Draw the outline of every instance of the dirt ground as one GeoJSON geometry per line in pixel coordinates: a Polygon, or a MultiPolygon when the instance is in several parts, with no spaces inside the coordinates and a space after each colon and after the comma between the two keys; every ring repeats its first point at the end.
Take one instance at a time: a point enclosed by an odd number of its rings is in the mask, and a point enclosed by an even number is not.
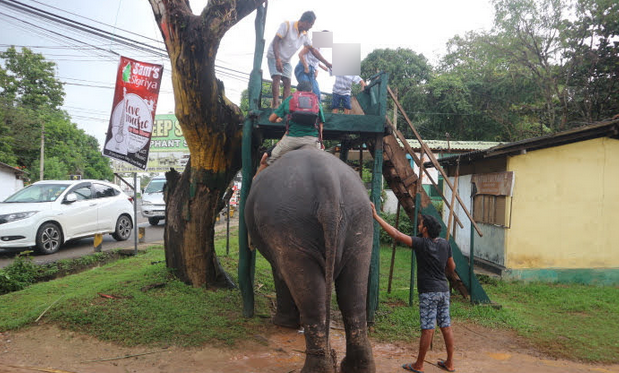
{"type": "MultiPolygon", "coordinates": [[[[148,347],[125,347],[47,325],[40,325],[17,331],[0,333],[0,373],[31,373],[35,372],[68,373],[219,373],[235,372],[256,373],[299,373],[303,365],[305,344],[303,334],[294,330],[272,326],[267,334],[256,334],[249,340],[234,348],[218,348],[207,346],[196,348],[169,347],[165,349],[148,347]]],[[[470,324],[455,324],[453,328],[456,340],[456,364],[458,372],[518,372],[543,373],[576,372],[619,372],[619,365],[611,366],[588,364],[556,359],[541,354],[512,332],[499,330],[493,330],[470,324]]],[[[400,365],[413,361],[417,351],[417,341],[412,344],[388,344],[372,341],[377,373],[392,372],[406,372],[400,365]]],[[[445,357],[444,347],[440,333],[436,333],[433,348],[426,357],[425,372],[444,372],[435,365],[437,360],[445,357]]],[[[345,341],[343,329],[337,328],[331,330],[331,342],[340,363],[345,351],[345,341]]],[[[221,234],[226,225],[219,223],[215,230],[221,234]]],[[[231,219],[231,227],[238,225],[238,219],[231,219]]]]}
{"type": "MultiPolygon", "coordinates": [[[[59,373],[140,373],[145,372],[194,373],[236,372],[285,373],[300,372],[304,359],[304,336],[297,331],[273,326],[268,335],[255,335],[240,346],[233,348],[216,348],[212,347],[188,348],[170,347],[166,349],[142,347],[127,348],[47,325],[42,325],[15,332],[0,333],[0,373],[54,372],[59,373]]],[[[492,330],[469,324],[455,324],[454,329],[456,340],[456,363],[458,372],[531,372],[535,373],[574,372],[619,372],[619,365],[607,366],[588,364],[554,359],[540,354],[511,332],[492,330]]],[[[400,367],[404,363],[411,362],[416,353],[416,345],[379,343],[372,341],[377,372],[406,372],[400,367]]],[[[332,346],[337,352],[339,362],[343,358],[345,342],[343,330],[332,329],[332,346]]],[[[437,360],[444,357],[444,346],[440,337],[435,336],[433,349],[428,353],[426,361],[435,364],[437,360]]],[[[442,372],[438,367],[426,363],[425,372],[442,372]]]]}

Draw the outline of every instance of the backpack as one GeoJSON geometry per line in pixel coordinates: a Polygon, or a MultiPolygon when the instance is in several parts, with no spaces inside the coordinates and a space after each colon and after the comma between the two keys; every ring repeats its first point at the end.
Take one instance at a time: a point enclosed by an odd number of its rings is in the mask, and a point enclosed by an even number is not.
{"type": "Polygon", "coordinates": [[[292,98],[289,102],[289,109],[290,113],[288,116],[288,121],[293,120],[296,124],[317,126],[317,125],[320,108],[319,100],[313,92],[296,91],[292,94],[292,98]]]}

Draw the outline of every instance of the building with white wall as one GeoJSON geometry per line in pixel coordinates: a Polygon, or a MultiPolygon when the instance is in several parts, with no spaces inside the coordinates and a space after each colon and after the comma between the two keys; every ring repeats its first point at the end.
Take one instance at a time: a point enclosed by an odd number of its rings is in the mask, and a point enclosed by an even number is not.
{"type": "Polygon", "coordinates": [[[4,163],[0,162],[0,201],[4,201],[6,198],[24,187],[24,178],[26,173],[24,171],[4,163]]]}

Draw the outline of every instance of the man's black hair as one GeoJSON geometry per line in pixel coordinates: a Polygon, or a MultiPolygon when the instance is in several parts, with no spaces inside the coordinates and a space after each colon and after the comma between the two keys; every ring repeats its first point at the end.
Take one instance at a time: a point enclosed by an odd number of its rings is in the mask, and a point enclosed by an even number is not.
{"type": "Polygon", "coordinates": [[[316,17],[315,13],[312,11],[307,11],[303,13],[299,21],[312,23],[315,21],[316,17]]]}
{"type": "Polygon", "coordinates": [[[306,80],[302,80],[304,81],[299,82],[296,87],[298,91],[311,92],[312,90],[312,83],[306,80]]]}
{"type": "Polygon", "coordinates": [[[434,238],[438,237],[441,231],[442,227],[440,223],[435,217],[428,215],[422,215],[422,220],[423,226],[427,228],[430,238],[434,238]]]}

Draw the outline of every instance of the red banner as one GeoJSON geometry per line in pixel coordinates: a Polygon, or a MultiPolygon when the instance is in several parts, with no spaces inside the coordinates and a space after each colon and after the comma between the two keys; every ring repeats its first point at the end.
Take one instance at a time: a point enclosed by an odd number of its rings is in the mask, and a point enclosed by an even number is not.
{"type": "Polygon", "coordinates": [[[117,159],[138,167],[144,170],[147,166],[150,142],[163,69],[162,65],[141,62],[121,56],[116,81],[116,85],[111,115],[103,152],[105,156],[117,159]]]}

